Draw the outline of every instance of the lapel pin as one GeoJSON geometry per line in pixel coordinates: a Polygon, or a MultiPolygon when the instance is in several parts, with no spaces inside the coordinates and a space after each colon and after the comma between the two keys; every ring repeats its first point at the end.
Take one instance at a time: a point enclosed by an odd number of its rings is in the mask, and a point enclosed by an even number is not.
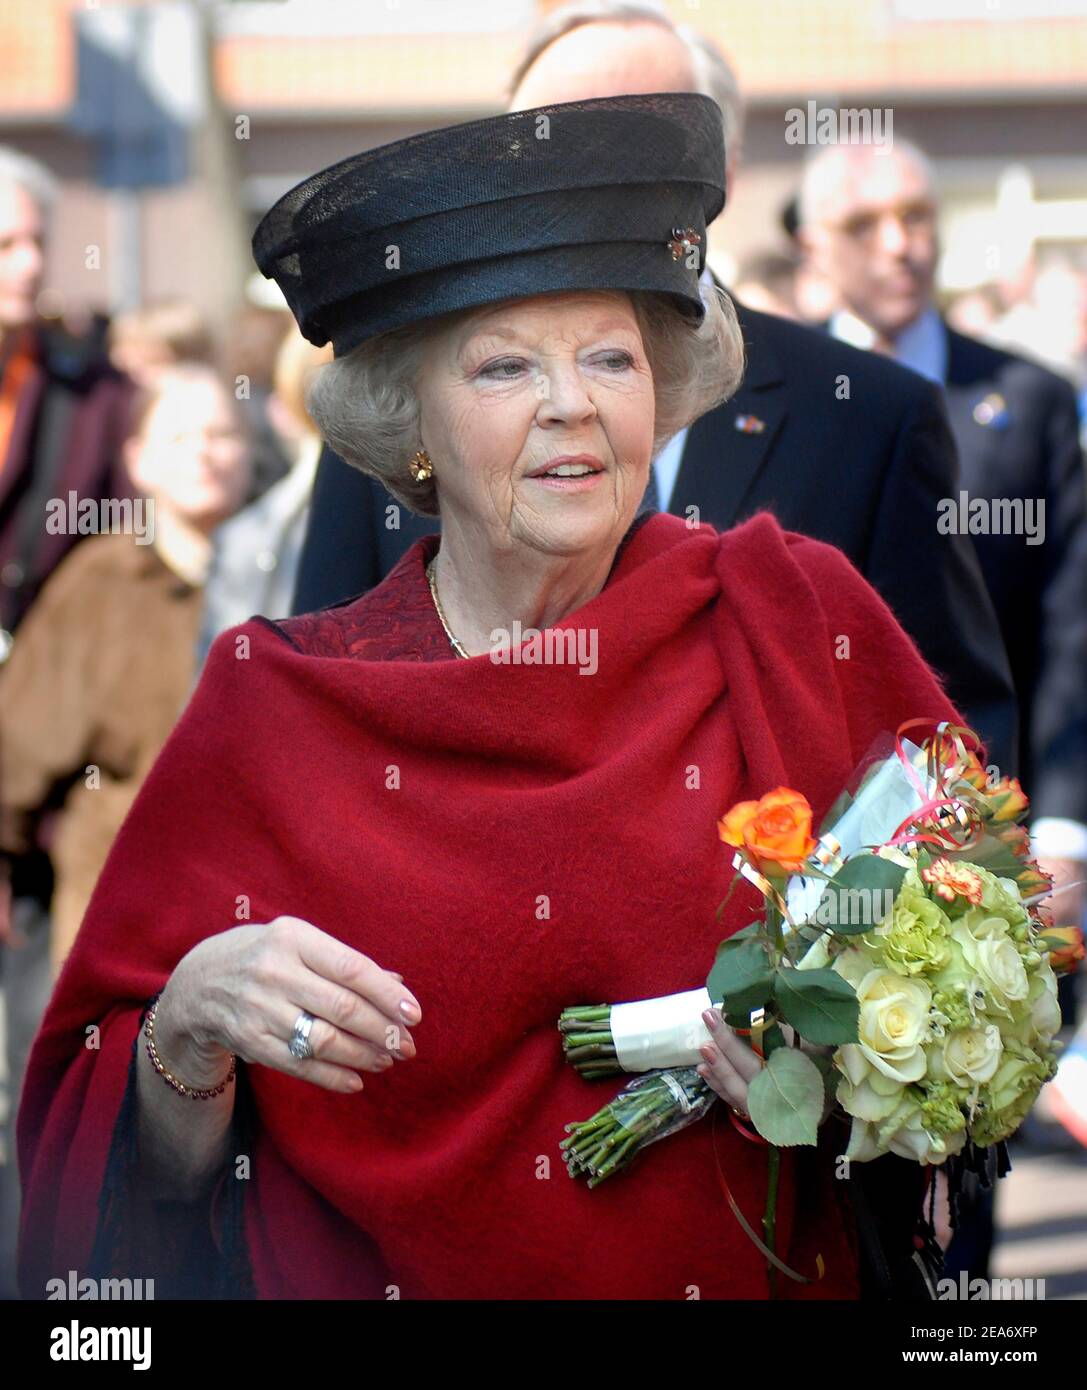
{"type": "Polygon", "coordinates": [[[765,429],[765,422],[758,417],[753,415],[744,414],[735,416],[734,425],[736,431],[747,434],[761,434],[765,429]]]}
{"type": "Polygon", "coordinates": [[[671,251],[673,261],[677,260],[691,251],[701,242],[701,236],[691,228],[673,227],[672,232],[672,239],[667,245],[671,251]]]}
{"type": "Polygon", "coordinates": [[[973,418],[981,426],[991,426],[998,429],[1003,429],[1009,424],[1009,417],[1006,402],[999,393],[990,393],[974,406],[973,418]]]}

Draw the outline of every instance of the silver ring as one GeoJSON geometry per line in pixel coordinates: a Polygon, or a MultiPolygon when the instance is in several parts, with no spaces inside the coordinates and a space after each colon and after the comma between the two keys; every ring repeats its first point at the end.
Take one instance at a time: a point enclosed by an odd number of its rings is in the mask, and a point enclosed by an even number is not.
{"type": "Polygon", "coordinates": [[[313,1015],[303,1010],[299,1014],[295,1022],[292,1034],[288,1046],[291,1055],[299,1060],[306,1060],[313,1057],[313,1049],[309,1039],[310,1033],[315,1020],[313,1015]]]}

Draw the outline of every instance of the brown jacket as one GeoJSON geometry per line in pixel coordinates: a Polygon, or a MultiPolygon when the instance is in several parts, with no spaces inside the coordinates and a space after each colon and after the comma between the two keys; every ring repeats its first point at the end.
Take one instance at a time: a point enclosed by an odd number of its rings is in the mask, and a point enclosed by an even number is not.
{"type": "Polygon", "coordinates": [[[169,734],[191,687],[202,594],[167,567],[152,545],[140,545],[131,535],[98,535],[80,544],[53,574],[19,630],[11,656],[0,670],[0,851],[15,857],[41,844],[51,852],[55,874],[52,952],[57,967],[69,950],[111,844],[149,768],[169,734]]]}

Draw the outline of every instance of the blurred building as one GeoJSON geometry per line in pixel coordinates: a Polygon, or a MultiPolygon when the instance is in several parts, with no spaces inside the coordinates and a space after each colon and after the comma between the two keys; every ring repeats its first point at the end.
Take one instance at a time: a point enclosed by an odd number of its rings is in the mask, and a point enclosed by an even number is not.
{"type": "MultiPolygon", "coordinates": [[[[43,159],[62,177],[64,192],[51,264],[50,288],[57,306],[115,309],[122,298],[187,295],[214,317],[244,271],[244,233],[277,196],[302,177],[357,150],[429,127],[494,113],[505,103],[505,80],[533,17],[554,5],[547,0],[232,0],[143,0],[130,8],[206,14],[209,60],[226,139],[182,184],[130,195],[97,188],[95,141],[71,125],[79,85],[77,28],[89,11],[117,10],[120,0],[5,0],[0,7],[0,139],[43,159]],[[90,245],[102,247],[102,261],[88,265],[90,245]]],[[[914,139],[932,155],[945,193],[943,278],[954,289],[1016,273],[1016,264],[1031,252],[1087,249],[1087,0],[856,0],[761,0],[757,7],[728,0],[668,0],[671,14],[715,37],[736,66],[749,101],[743,171],[710,244],[716,266],[729,276],[737,259],[782,239],[780,218],[807,147],[796,142],[797,112],[890,111],[895,135],[914,139]]]]}

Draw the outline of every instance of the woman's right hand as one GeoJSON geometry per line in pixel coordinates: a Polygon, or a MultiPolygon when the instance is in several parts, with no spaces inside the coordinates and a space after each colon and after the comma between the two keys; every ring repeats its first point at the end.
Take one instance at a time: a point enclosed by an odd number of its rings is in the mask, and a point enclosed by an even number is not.
{"type": "Polygon", "coordinates": [[[225,1076],[229,1052],[248,1062],[271,1067],[333,1091],[353,1093],[364,1089],[360,1071],[381,1072],[415,1056],[415,1045],[406,1025],[421,1019],[421,1008],[397,975],[303,919],[283,915],[268,923],[238,926],[203,940],[179,962],[162,993],[155,1021],[156,1045],[165,1065],[192,1086],[214,1086],[225,1076]],[[303,1009],[315,1017],[309,1039],[314,1055],[302,1061],[287,1049],[296,1020],[303,1009]]]}

